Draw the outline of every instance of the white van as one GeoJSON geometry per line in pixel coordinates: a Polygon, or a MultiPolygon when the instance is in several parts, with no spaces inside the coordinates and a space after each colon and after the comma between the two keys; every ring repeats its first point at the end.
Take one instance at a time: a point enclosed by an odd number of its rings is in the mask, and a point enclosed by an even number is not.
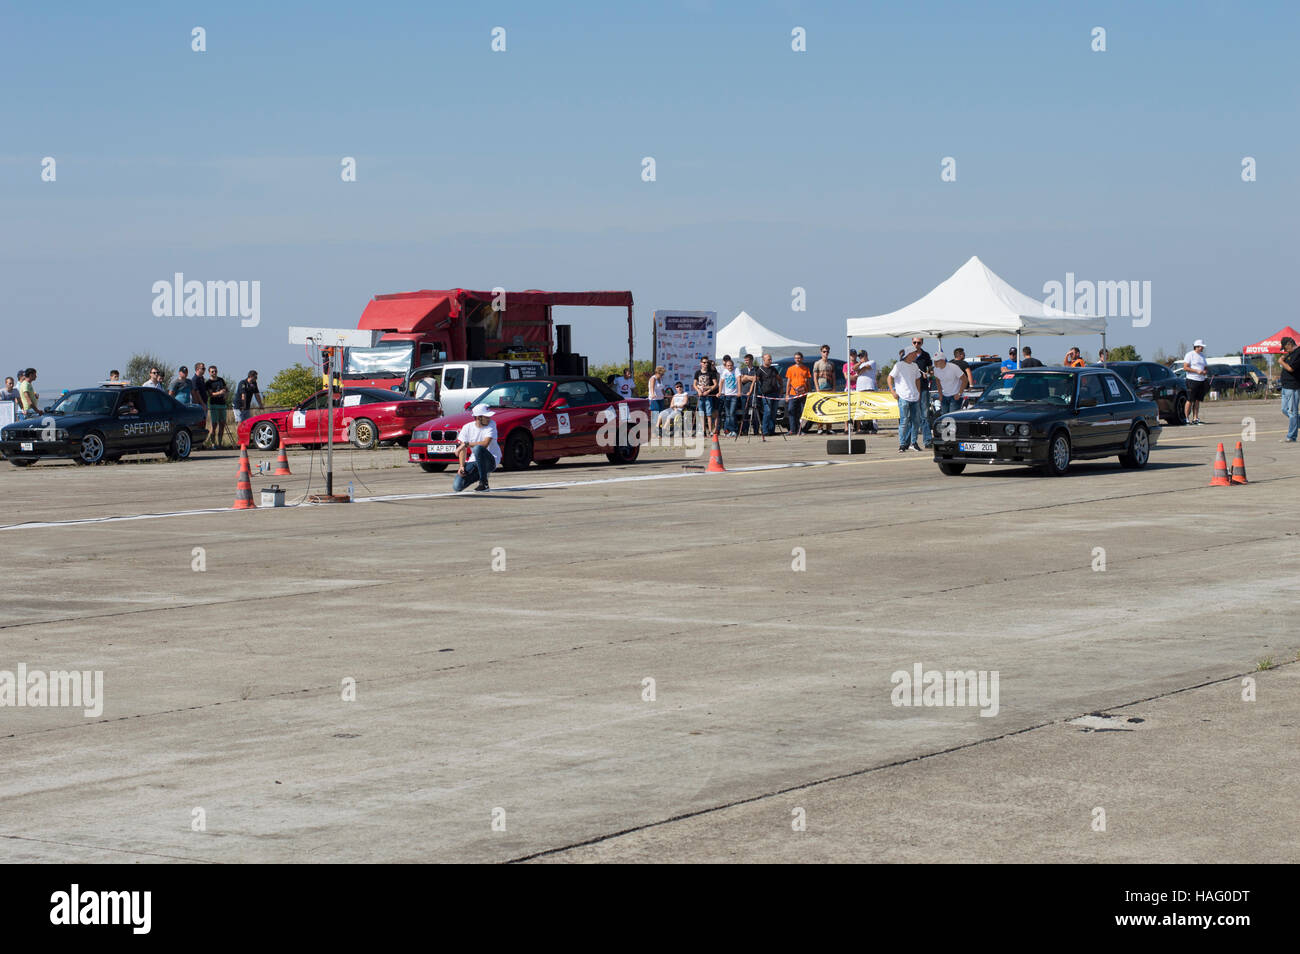
{"type": "Polygon", "coordinates": [[[405,384],[405,392],[417,398],[434,399],[441,402],[444,415],[460,414],[475,402],[489,387],[502,381],[535,378],[545,375],[545,367],[541,362],[500,360],[448,360],[415,368],[408,374],[405,384]]]}

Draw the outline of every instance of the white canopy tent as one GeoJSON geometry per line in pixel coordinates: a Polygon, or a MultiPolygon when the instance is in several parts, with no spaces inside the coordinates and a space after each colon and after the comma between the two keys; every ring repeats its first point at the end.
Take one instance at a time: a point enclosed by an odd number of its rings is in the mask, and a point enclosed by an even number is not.
{"type": "Polygon", "coordinates": [[[718,332],[716,340],[716,356],[719,360],[725,355],[730,355],[737,361],[747,353],[759,358],[765,353],[771,353],[775,359],[792,356],[797,351],[805,351],[819,347],[812,343],[793,340],[769,329],[743,310],[718,332]]]}
{"type": "Polygon", "coordinates": [[[1049,307],[1015,289],[984,265],[977,256],[972,256],[961,268],[923,297],[901,309],[884,315],[846,319],[847,338],[860,337],[902,337],[918,334],[941,339],[944,335],[970,337],[1016,335],[1019,352],[1019,338],[1030,335],[1048,335],[1101,334],[1104,349],[1107,324],[1105,317],[1080,316],[1049,307]]]}

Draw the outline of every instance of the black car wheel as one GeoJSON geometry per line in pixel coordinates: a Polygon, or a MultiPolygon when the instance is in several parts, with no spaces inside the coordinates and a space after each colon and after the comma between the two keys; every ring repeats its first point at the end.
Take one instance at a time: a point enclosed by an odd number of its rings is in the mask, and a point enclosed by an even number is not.
{"type": "Polygon", "coordinates": [[[1140,469],[1146,466],[1149,459],[1149,436],[1146,426],[1140,423],[1133,428],[1130,436],[1126,452],[1118,456],[1122,467],[1134,469],[1140,469]]]}
{"type": "Polygon", "coordinates": [[[28,467],[33,461],[29,459],[9,458],[9,462],[16,467],[28,467]]]}
{"type": "Polygon", "coordinates": [[[516,430],[508,436],[503,452],[502,466],[503,470],[522,470],[527,468],[531,462],[533,449],[531,436],[522,430],[516,430]]]}
{"type": "Polygon", "coordinates": [[[550,458],[548,459],[537,459],[535,462],[539,468],[549,468],[559,464],[559,458],[550,458]]]}
{"type": "Polygon", "coordinates": [[[630,464],[636,461],[639,455],[640,446],[627,445],[618,447],[615,452],[606,455],[610,463],[615,464],[630,464]]]}
{"type": "Polygon", "coordinates": [[[100,463],[105,455],[105,442],[102,434],[92,431],[83,437],[76,461],[80,464],[88,465],[100,463]]]}
{"type": "Polygon", "coordinates": [[[191,437],[187,429],[181,428],[175,434],[166,453],[168,459],[176,461],[188,459],[192,450],[192,442],[191,437]]]}
{"type": "Polygon", "coordinates": [[[273,421],[262,421],[254,425],[250,433],[250,442],[254,448],[260,451],[270,451],[278,449],[279,439],[278,429],[273,421]]]}
{"type": "Polygon", "coordinates": [[[379,444],[378,429],[372,420],[361,418],[354,421],[351,428],[354,446],[359,449],[368,450],[375,448],[379,444]]]}
{"type": "Polygon", "coordinates": [[[1050,440],[1048,458],[1044,471],[1051,476],[1063,476],[1068,471],[1071,459],[1071,450],[1068,436],[1063,432],[1057,432],[1050,440]]]}
{"type": "Polygon", "coordinates": [[[1181,391],[1176,393],[1173,399],[1173,412],[1164,419],[1171,425],[1176,426],[1182,426],[1187,423],[1186,412],[1186,405],[1187,397],[1186,393],[1181,391]]]}
{"type": "Polygon", "coordinates": [[[957,476],[962,474],[966,467],[966,462],[940,462],[938,466],[940,470],[944,475],[951,476],[957,476]]]}
{"type": "Polygon", "coordinates": [[[424,472],[431,473],[444,472],[448,465],[445,463],[421,462],[419,465],[424,472]]]}

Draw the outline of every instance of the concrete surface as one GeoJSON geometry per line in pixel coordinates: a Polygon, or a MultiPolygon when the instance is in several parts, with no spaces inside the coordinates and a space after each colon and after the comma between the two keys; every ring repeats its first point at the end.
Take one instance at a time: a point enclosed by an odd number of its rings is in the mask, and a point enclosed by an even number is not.
{"type": "MultiPolygon", "coordinates": [[[[407,466],[400,450],[342,453],[335,486],[352,481],[361,502],[343,506],[208,512],[233,501],[236,458],[228,453],[188,461],[0,468],[0,536],[13,569],[3,615],[0,668],[103,670],[106,702],[98,720],[68,708],[0,708],[0,860],[109,862],[634,860],[1297,861],[1296,685],[1300,448],[1276,444],[1284,424],[1275,404],[1213,405],[1208,428],[1167,429],[1148,469],[1130,473],[1111,461],[1084,463],[1062,480],[985,467],[944,478],[926,455],[898,455],[892,435],[871,439],[865,459],[827,458],[819,439],[725,444],[726,476],[683,471],[681,453],[662,449],[625,468],[594,459],[494,478],[492,495],[445,496],[451,479],[407,466]],[[893,706],[891,673],[927,669],[997,671],[1000,708],[893,706]],[[1208,488],[1214,442],[1237,440],[1244,414],[1258,417],[1258,440],[1246,445],[1249,487],[1208,488]],[[1144,721],[1093,732],[1066,720],[1110,711],[1144,721]],[[1256,701],[1242,701],[1242,677],[1256,678],[1256,701]],[[1095,807],[1106,809],[1107,831],[1090,830],[1095,807]],[[792,809],[805,809],[806,831],[791,830],[792,809]],[[356,680],[356,701],[342,700],[343,680],[356,680]]],[[[291,454],[290,499],[306,491],[310,454],[291,454]]]]}

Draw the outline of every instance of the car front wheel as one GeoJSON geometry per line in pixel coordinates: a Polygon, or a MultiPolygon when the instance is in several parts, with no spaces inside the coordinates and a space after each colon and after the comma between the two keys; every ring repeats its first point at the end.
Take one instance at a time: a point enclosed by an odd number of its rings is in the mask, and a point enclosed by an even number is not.
{"type": "Polygon", "coordinates": [[[1149,459],[1149,437],[1146,426],[1139,424],[1132,429],[1126,452],[1118,456],[1122,467],[1134,469],[1141,469],[1146,465],[1149,459]]]}
{"type": "Polygon", "coordinates": [[[517,430],[509,435],[503,450],[502,469],[507,470],[522,470],[527,468],[532,460],[532,441],[530,435],[520,430],[517,430]]]}
{"type": "Polygon", "coordinates": [[[87,465],[96,464],[102,461],[105,455],[105,445],[103,435],[97,432],[90,432],[84,436],[76,459],[78,463],[87,465]]]}
{"type": "Polygon", "coordinates": [[[26,467],[34,462],[30,459],[8,458],[9,462],[16,467],[26,467]]]}
{"type": "Polygon", "coordinates": [[[431,473],[444,472],[448,465],[444,463],[421,462],[419,465],[424,472],[431,473]]]}
{"type": "Polygon", "coordinates": [[[277,449],[279,440],[278,428],[272,421],[262,421],[254,426],[250,434],[250,441],[255,449],[262,451],[271,451],[277,449]]]}
{"type": "Polygon", "coordinates": [[[1066,474],[1069,468],[1071,460],[1071,451],[1069,439],[1064,433],[1057,432],[1052,438],[1049,445],[1048,459],[1044,471],[1050,476],[1062,476],[1066,474]]]}
{"type": "Polygon", "coordinates": [[[966,462],[940,462],[938,466],[940,470],[944,475],[951,476],[957,476],[962,474],[966,467],[966,462]]]}
{"type": "Polygon", "coordinates": [[[630,464],[636,461],[639,455],[639,446],[630,445],[628,446],[620,446],[613,452],[606,455],[610,463],[615,464],[630,464]]]}

